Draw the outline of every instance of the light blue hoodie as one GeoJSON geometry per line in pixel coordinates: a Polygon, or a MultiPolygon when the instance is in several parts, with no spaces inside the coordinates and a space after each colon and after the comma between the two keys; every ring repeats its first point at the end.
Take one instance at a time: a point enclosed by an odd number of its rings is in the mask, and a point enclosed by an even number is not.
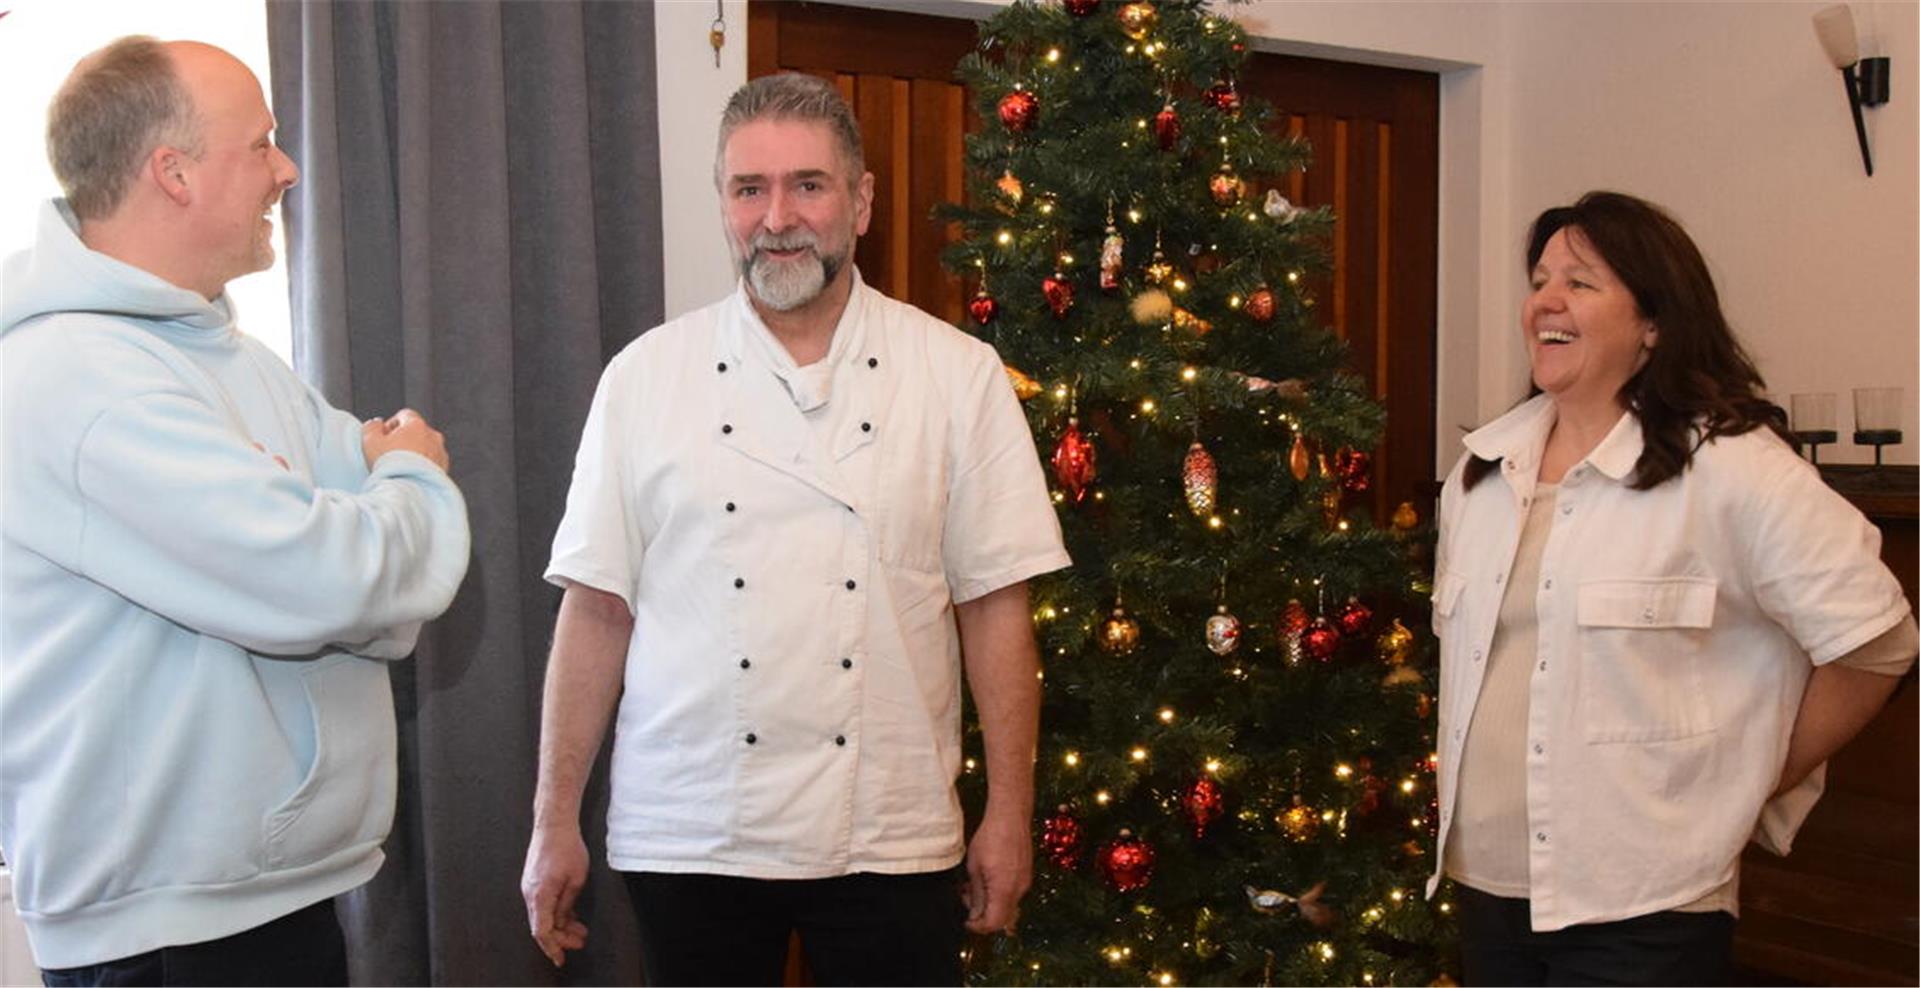
{"type": "Polygon", "coordinates": [[[331,407],[276,357],[234,327],[231,308],[86,248],[63,201],[44,206],[36,244],[0,268],[0,778],[0,847],[14,873],[14,894],[40,967],[73,967],[237,933],[362,884],[380,867],[396,793],[395,725],[386,663],[410,653],[421,623],[446,609],[466,571],[470,542],[463,498],[446,474],[423,456],[397,451],[365,464],[357,419],[331,407]]]}

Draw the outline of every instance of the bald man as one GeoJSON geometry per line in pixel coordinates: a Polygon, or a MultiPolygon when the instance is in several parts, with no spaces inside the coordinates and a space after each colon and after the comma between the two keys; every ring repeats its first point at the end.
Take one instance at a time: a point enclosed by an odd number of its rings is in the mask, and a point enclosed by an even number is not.
{"type": "Polygon", "coordinates": [[[129,37],[85,58],[49,109],[48,151],[66,196],[44,205],[35,244],[0,269],[0,644],[0,839],[33,951],[47,984],[345,984],[346,954],[331,898],[367,881],[380,866],[396,791],[395,730],[386,662],[410,654],[421,623],[446,609],[468,565],[468,519],[439,433],[410,409],[364,423],[334,408],[237,326],[225,284],[272,263],[270,212],[298,171],[270,139],[274,123],[256,79],[239,61],[212,46],[129,37]]]}

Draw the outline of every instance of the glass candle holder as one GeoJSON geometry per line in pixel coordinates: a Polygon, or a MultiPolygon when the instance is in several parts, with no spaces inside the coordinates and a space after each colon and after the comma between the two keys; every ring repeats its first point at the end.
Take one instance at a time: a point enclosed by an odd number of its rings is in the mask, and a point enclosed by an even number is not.
{"type": "Polygon", "coordinates": [[[1874,450],[1874,465],[1880,468],[1884,446],[1902,442],[1902,409],[1903,389],[1898,387],[1875,387],[1853,389],[1855,431],[1854,440],[1855,444],[1872,446],[1874,450]]]}
{"type": "Polygon", "coordinates": [[[1831,392],[1816,393],[1795,393],[1790,396],[1790,429],[1799,443],[1808,447],[1810,462],[1817,464],[1817,450],[1819,445],[1837,442],[1838,437],[1837,426],[1836,395],[1831,392]]]}

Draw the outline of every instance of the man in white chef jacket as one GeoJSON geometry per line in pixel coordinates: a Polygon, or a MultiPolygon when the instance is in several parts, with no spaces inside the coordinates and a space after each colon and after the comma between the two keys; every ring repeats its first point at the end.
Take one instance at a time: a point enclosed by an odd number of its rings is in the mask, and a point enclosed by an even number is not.
{"type": "Polygon", "coordinates": [[[591,406],[547,577],[565,589],[546,677],[535,826],[521,883],[534,939],[556,965],[587,936],[572,907],[589,871],[579,816],[584,782],[617,705],[607,857],[628,883],[639,921],[641,958],[649,984],[778,984],[791,931],[796,931],[817,983],[958,984],[962,932],[1007,929],[1031,878],[1032,781],[1040,687],[1025,580],[1069,564],[1030,434],[999,359],[990,346],[863,284],[850,259],[869,222],[873,186],[852,112],[828,82],[781,74],[748,82],[723,113],[716,177],[727,235],[743,278],[732,296],[645,333],[609,363],[591,406]],[[968,843],[954,784],[960,765],[960,681],[963,668],[983,728],[989,795],[982,822],[968,843]]]}

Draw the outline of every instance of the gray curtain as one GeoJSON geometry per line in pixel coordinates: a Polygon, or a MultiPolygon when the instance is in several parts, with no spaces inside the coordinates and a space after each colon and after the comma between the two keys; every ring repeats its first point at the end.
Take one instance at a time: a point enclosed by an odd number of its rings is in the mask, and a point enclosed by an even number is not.
{"type": "Polygon", "coordinates": [[[540,579],[570,477],[573,453],[600,368],[618,348],[662,317],[653,12],[648,4],[579,2],[268,2],[274,104],[283,145],[304,173],[286,200],[296,368],[337,404],[365,417],[412,405],[443,431],[471,515],[475,551],[467,581],[447,615],[428,626],[413,660],[393,667],[401,737],[401,795],[386,866],[370,885],[339,900],[357,984],[636,983],[639,975],[626,892],[604,865],[605,758],[589,792],[586,822],[596,869],[582,903],[592,942],[556,975],[530,941],[518,890],[535,776],[541,681],[558,595],[540,579]]]}

